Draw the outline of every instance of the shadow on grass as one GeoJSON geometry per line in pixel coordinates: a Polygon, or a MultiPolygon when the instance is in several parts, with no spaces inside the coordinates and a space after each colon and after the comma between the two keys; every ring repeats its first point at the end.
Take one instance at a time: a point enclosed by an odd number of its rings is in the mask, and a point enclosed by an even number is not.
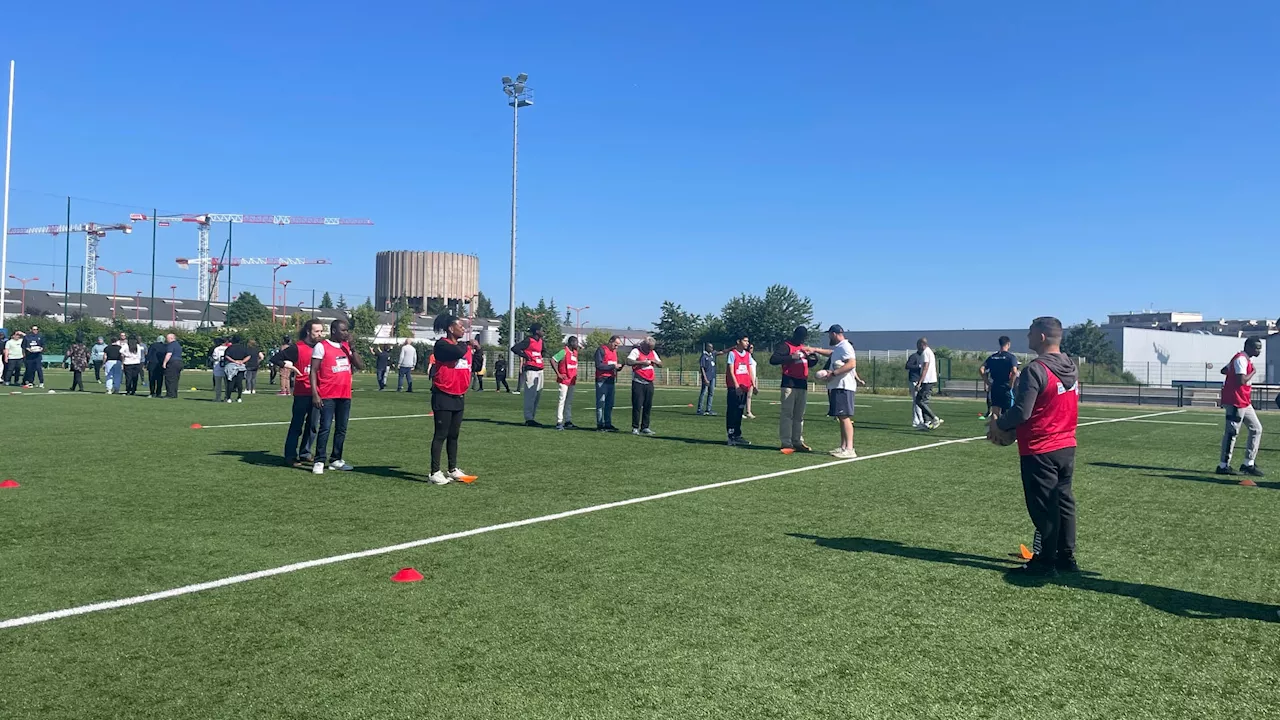
{"type": "MultiPolygon", "coordinates": [[[[1191,475],[1179,474],[1167,474],[1149,473],[1147,477],[1161,477],[1170,479],[1233,486],[1239,486],[1246,476],[1191,475]]],[[[1280,488],[1280,482],[1255,480],[1256,487],[1276,490],[1280,488]]]]}
{"type": "MultiPolygon", "coordinates": [[[[725,440],[718,440],[669,436],[659,433],[652,436],[646,436],[636,439],[646,441],[658,441],[679,442],[687,444],[701,445],[726,446],[725,440]]],[[[464,422],[476,422],[504,426],[525,427],[523,422],[504,421],[487,418],[464,418],[464,422]]],[[[752,445],[738,447],[743,450],[763,450],[777,452],[777,447],[769,445],[752,445]]],[[[541,431],[549,430],[555,432],[555,425],[544,425],[540,427],[531,427],[530,430],[541,431]]],[[[574,430],[565,430],[566,433],[588,432],[595,433],[594,429],[581,427],[574,430]]],[[[626,429],[621,429],[613,435],[631,435],[626,429]]]]}
{"type": "Polygon", "coordinates": [[[1145,584],[1106,579],[1091,573],[1066,574],[1053,578],[1022,578],[1009,573],[1011,566],[1006,560],[944,550],[910,546],[894,541],[854,537],[830,538],[788,532],[788,536],[812,541],[818,546],[847,552],[880,554],[1004,573],[1006,582],[1022,587],[1054,585],[1136,599],[1150,607],[1176,616],[1197,619],[1243,619],[1267,622],[1280,622],[1280,606],[1237,600],[1145,584]]]}
{"type": "Polygon", "coordinates": [[[1202,469],[1190,469],[1143,465],[1130,464],[1106,462],[1093,462],[1088,464],[1095,467],[1128,470],[1146,470],[1163,472],[1182,473],[1200,473],[1205,471],[1202,469]]]}
{"type": "MultiPolygon", "coordinates": [[[[239,458],[241,462],[255,466],[294,469],[291,465],[286,464],[282,457],[270,452],[258,450],[222,450],[210,454],[213,455],[239,458]]],[[[397,466],[379,465],[357,466],[351,471],[327,471],[327,474],[335,474],[340,475],[346,472],[357,474],[388,478],[405,481],[423,483],[427,482],[426,478],[403,470],[397,466]]],[[[310,472],[309,467],[295,469],[310,472]]]]}

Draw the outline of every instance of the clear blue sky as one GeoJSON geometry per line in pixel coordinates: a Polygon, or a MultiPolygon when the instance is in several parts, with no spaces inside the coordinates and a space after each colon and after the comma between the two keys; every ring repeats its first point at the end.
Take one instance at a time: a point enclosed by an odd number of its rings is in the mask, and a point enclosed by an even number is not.
{"type": "MultiPolygon", "coordinates": [[[[583,317],[596,325],[647,325],[667,298],[698,312],[713,312],[730,296],[781,281],[814,298],[819,319],[865,329],[1021,326],[1032,314],[1053,313],[1070,322],[1151,304],[1227,316],[1280,315],[1273,275],[1280,196],[1280,5],[1273,2],[963,3],[949,1],[614,3],[402,3],[395,14],[372,4],[317,2],[283,8],[234,1],[190,9],[169,2],[129,15],[115,5],[71,0],[50,6],[17,3],[0,23],[0,58],[18,60],[11,226],[62,222],[66,194],[130,206],[75,200],[74,221],[119,221],[132,209],[363,216],[377,221],[373,229],[235,227],[235,254],[327,256],[335,267],[284,270],[298,288],[327,288],[353,296],[371,293],[376,249],[435,249],[479,254],[483,289],[500,309],[506,305],[511,126],[498,78],[527,71],[538,103],[522,115],[518,300],[593,306],[583,317]]],[[[149,231],[104,242],[104,265],[148,270],[149,231]]],[[[181,276],[171,258],[194,253],[195,229],[177,226],[160,231],[160,273],[181,276]]],[[[62,263],[62,240],[13,238],[10,261],[62,263]]],[[[236,279],[266,288],[270,270],[246,267],[236,279]]],[[[11,272],[57,276],[61,270],[11,264],[11,272]]],[[[121,293],[150,286],[139,277],[122,281],[121,293]]]]}

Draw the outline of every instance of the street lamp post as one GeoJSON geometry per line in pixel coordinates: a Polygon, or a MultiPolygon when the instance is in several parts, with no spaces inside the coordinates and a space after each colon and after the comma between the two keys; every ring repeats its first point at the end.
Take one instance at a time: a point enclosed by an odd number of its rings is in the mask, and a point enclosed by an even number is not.
{"type": "MultiPolygon", "coordinates": [[[[529,76],[525,73],[519,73],[513,81],[508,75],[502,78],[503,91],[508,96],[508,103],[513,109],[513,148],[512,171],[511,226],[510,277],[509,297],[508,340],[509,346],[515,344],[515,320],[516,304],[515,295],[517,219],[518,135],[518,109],[533,105],[533,91],[525,85],[529,76]]],[[[514,365],[515,359],[513,355],[509,355],[509,363],[514,365]]]]}
{"type": "Polygon", "coordinates": [[[580,315],[581,311],[591,308],[589,306],[575,307],[568,304],[567,309],[575,313],[575,333],[578,337],[579,343],[581,345],[583,341],[581,334],[582,322],[581,324],[580,315]]]}
{"type": "Polygon", "coordinates": [[[283,309],[282,316],[282,324],[287,324],[287,322],[283,322],[284,318],[287,317],[287,287],[292,281],[288,279],[279,281],[279,284],[283,287],[281,304],[283,309]]]}
{"type": "Polygon", "coordinates": [[[273,293],[272,302],[272,313],[273,325],[276,320],[276,312],[277,308],[276,299],[276,274],[280,268],[288,267],[288,263],[281,262],[272,270],[272,282],[273,280],[272,289],[273,293]]]}
{"type": "Polygon", "coordinates": [[[171,327],[176,327],[176,291],[177,285],[170,285],[171,291],[171,327]]]}
{"type": "Polygon", "coordinates": [[[136,290],[135,311],[135,322],[140,322],[140,300],[142,296],[142,290],[136,290]]]}
{"type": "Polygon", "coordinates": [[[38,281],[39,277],[35,277],[24,279],[12,274],[7,276],[20,282],[22,286],[21,297],[21,315],[25,317],[25,290],[28,283],[38,281]]]}
{"type": "Polygon", "coordinates": [[[121,271],[113,271],[101,266],[99,266],[96,270],[111,274],[113,278],[112,305],[112,319],[115,320],[116,316],[116,305],[117,301],[116,297],[118,276],[124,274],[131,274],[133,270],[129,269],[121,271]]]}

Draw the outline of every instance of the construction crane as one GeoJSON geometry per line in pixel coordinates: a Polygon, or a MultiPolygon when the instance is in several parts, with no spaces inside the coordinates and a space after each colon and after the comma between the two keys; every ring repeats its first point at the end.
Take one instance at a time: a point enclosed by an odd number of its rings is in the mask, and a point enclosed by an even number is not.
{"type": "MultiPolygon", "coordinates": [[[[161,225],[173,222],[195,223],[198,228],[198,240],[196,261],[202,266],[211,266],[209,243],[209,232],[211,224],[217,222],[257,224],[295,225],[371,226],[375,223],[368,219],[309,216],[232,214],[220,213],[157,215],[154,219],[161,225]]],[[[212,273],[200,273],[198,281],[198,300],[211,300],[212,273]]],[[[130,215],[130,219],[135,222],[153,219],[145,214],[135,213],[130,215]]]]}
{"type": "Polygon", "coordinates": [[[96,271],[98,264],[98,250],[101,239],[105,237],[107,232],[118,231],[128,234],[132,232],[132,224],[110,224],[84,223],[69,225],[51,225],[40,227],[18,228],[10,228],[8,232],[12,235],[58,235],[69,232],[84,232],[86,240],[86,252],[84,268],[84,292],[97,294],[96,271]]]}
{"type": "MultiPolygon", "coordinates": [[[[198,259],[177,258],[176,262],[180,269],[187,270],[192,264],[199,267],[208,266],[207,273],[209,277],[210,293],[209,300],[218,301],[217,278],[223,266],[262,265],[278,267],[300,265],[326,265],[332,262],[326,259],[312,259],[293,257],[270,258],[264,257],[248,257],[246,258],[232,258],[228,261],[224,261],[219,258],[210,258],[206,263],[198,259]]],[[[275,290],[273,285],[273,309],[275,305],[274,299],[275,290]]]]}

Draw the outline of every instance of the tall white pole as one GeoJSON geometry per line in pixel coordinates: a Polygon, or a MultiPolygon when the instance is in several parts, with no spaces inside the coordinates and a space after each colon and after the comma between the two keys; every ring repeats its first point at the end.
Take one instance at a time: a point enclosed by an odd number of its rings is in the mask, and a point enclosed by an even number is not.
{"type": "MultiPolygon", "coordinates": [[[[519,94],[512,95],[513,117],[513,145],[512,178],[511,231],[509,305],[509,323],[508,348],[516,343],[516,317],[515,283],[516,273],[517,203],[518,122],[519,94]]],[[[509,372],[515,371],[515,356],[508,351],[508,360],[509,372]]]]}
{"type": "Polygon", "coordinates": [[[4,175],[4,188],[2,225],[0,225],[0,327],[4,324],[6,306],[4,301],[7,295],[7,247],[9,216],[10,177],[11,149],[13,117],[15,61],[10,62],[8,105],[6,131],[6,145],[4,175]]]}

